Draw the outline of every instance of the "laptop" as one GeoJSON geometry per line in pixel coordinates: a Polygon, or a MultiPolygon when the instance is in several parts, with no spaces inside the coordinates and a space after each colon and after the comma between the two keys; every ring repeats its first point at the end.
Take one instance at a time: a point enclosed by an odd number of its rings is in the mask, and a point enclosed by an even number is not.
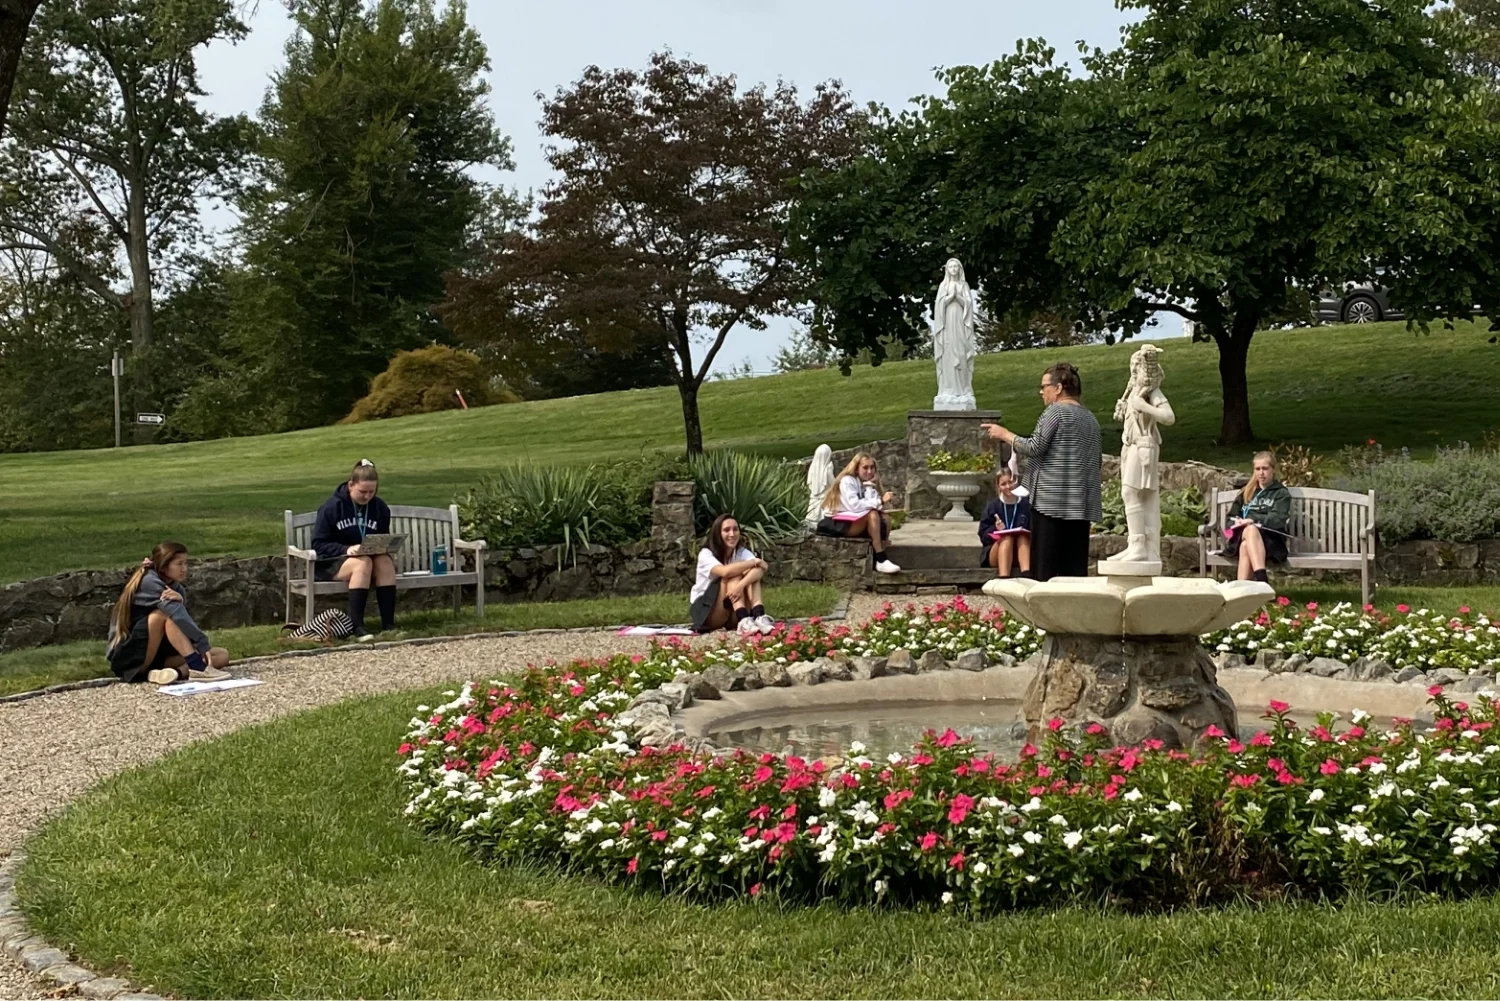
{"type": "Polygon", "coordinates": [[[372,534],[366,536],[359,545],[356,555],[368,556],[383,555],[395,555],[401,551],[404,541],[404,535],[392,534],[372,534]]]}

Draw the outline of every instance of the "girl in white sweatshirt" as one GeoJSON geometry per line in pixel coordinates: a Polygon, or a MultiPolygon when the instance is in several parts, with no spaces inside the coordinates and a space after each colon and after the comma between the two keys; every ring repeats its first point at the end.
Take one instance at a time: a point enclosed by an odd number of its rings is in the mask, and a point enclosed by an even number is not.
{"type": "Polygon", "coordinates": [[[867,453],[857,453],[834,480],[824,497],[825,516],[818,524],[819,533],[846,538],[867,537],[871,540],[876,573],[897,573],[901,569],[885,554],[889,543],[889,521],[884,509],[894,496],[888,491],[881,491],[876,460],[867,453]]]}

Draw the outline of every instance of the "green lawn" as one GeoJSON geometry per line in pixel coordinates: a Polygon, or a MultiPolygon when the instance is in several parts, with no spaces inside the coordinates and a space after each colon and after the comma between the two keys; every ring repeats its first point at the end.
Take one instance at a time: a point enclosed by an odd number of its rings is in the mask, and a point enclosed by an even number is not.
{"type": "MultiPolygon", "coordinates": [[[[0,456],[0,583],[73,569],[127,565],[163,538],[181,539],[198,556],[272,553],[282,544],[281,511],[315,509],[361,456],[381,465],[383,495],[393,502],[445,505],[477,476],[505,461],[578,462],[682,448],[682,419],[675,389],[664,388],[478,409],[270,436],[144,448],[0,456]]],[[[1420,336],[1395,323],[1358,328],[1323,327],[1257,334],[1248,362],[1254,425],[1262,440],[1296,442],[1327,453],[1373,436],[1390,445],[1425,449],[1500,426],[1500,347],[1489,345],[1486,324],[1420,336]]],[[[826,371],[708,384],[700,396],[709,447],[731,447],[787,456],[807,455],[821,441],[839,447],[903,434],[906,411],[929,407],[935,384],[930,361],[857,369],[850,378],[826,371]]],[[[1040,409],[1036,379],[1045,364],[1067,357],[1083,370],[1087,402],[1106,419],[1126,381],[1130,343],[1005,353],[978,358],[974,384],[981,406],[1003,409],[1007,423],[1028,430],[1040,409]]],[[[1164,367],[1178,423],[1164,434],[1163,457],[1248,466],[1249,449],[1216,448],[1220,410],[1216,347],[1169,340],[1164,367]]]]}
{"type": "Polygon", "coordinates": [[[42,935],[101,970],[127,975],[142,987],[183,997],[1376,997],[1491,997],[1500,995],[1500,969],[1493,960],[1500,899],[1224,908],[1141,916],[1088,908],[1039,911],[977,920],[951,913],[782,908],[770,901],[713,907],[610,887],[551,872],[485,868],[449,844],[426,837],[403,821],[394,750],[415,704],[439,697],[424,691],[362,699],[249,729],[105,781],[32,840],[18,886],[21,902],[42,935]]]}
{"type": "MultiPolygon", "coordinates": [[[[678,623],[686,620],[687,602],[682,593],[553,602],[488,604],[484,620],[475,619],[469,610],[456,616],[450,611],[433,610],[398,613],[398,630],[378,636],[381,641],[483,632],[651,623],[678,623]]],[[[21,650],[0,654],[0,696],[37,689],[51,685],[111,675],[103,655],[103,641],[84,641],[21,650]]],[[[766,607],[779,617],[796,618],[827,614],[838,598],[838,589],[825,584],[798,583],[765,588],[766,607]]],[[[233,660],[296,649],[317,649],[318,644],[283,641],[279,626],[254,626],[211,631],[212,642],[226,648],[233,660]]]]}

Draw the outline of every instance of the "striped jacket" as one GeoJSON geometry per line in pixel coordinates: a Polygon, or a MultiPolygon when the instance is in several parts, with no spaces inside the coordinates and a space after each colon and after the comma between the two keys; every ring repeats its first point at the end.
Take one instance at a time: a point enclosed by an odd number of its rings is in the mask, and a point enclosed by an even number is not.
{"type": "Polygon", "coordinates": [[[1025,461],[1025,484],[1031,495],[1033,509],[1052,518],[1096,522],[1102,518],[1101,491],[1102,440],[1100,425],[1092,412],[1081,404],[1052,404],[1042,413],[1031,437],[1015,437],[1011,446],[1025,461]]]}

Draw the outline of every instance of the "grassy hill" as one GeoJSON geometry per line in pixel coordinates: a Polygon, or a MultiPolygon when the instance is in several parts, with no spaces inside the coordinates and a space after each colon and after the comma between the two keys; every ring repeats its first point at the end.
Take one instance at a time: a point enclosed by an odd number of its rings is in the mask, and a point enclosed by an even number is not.
{"type": "MultiPolygon", "coordinates": [[[[110,567],[134,562],[164,537],[184,541],[196,556],[274,553],[282,544],[281,511],[315,509],[360,457],[372,458],[382,469],[382,495],[394,503],[443,504],[486,471],[506,461],[572,463],[682,448],[682,425],[677,393],[670,387],[454,412],[260,437],[150,447],[0,456],[0,583],[80,568],[110,567]]],[[[1373,436],[1388,445],[1427,449],[1500,426],[1500,351],[1482,323],[1422,336],[1395,324],[1260,333],[1250,349],[1249,372],[1254,427],[1264,442],[1297,442],[1326,453],[1373,436]]],[[[929,407],[936,383],[930,361],[856,369],[851,378],[824,371],[711,384],[700,395],[708,447],[750,450],[785,456],[806,455],[821,441],[839,447],[904,434],[905,411],[929,407]]],[[[1028,430],[1039,412],[1038,377],[1045,364],[1067,358],[1083,370],[1086,401],[1105,423],[1125,382],[1132,343],[1108,347],[1012,352],[978,358],[974,386],[981,406],[1002,409],[1007,425],[1028,430]]],[[[1221,419],[1216,347],[1167,340],[1164,367],[1178,423],[1164,434],[1163,457],[1248,467],[1249,449],[1224,450],[1213,443],[1221,419]]]]}

